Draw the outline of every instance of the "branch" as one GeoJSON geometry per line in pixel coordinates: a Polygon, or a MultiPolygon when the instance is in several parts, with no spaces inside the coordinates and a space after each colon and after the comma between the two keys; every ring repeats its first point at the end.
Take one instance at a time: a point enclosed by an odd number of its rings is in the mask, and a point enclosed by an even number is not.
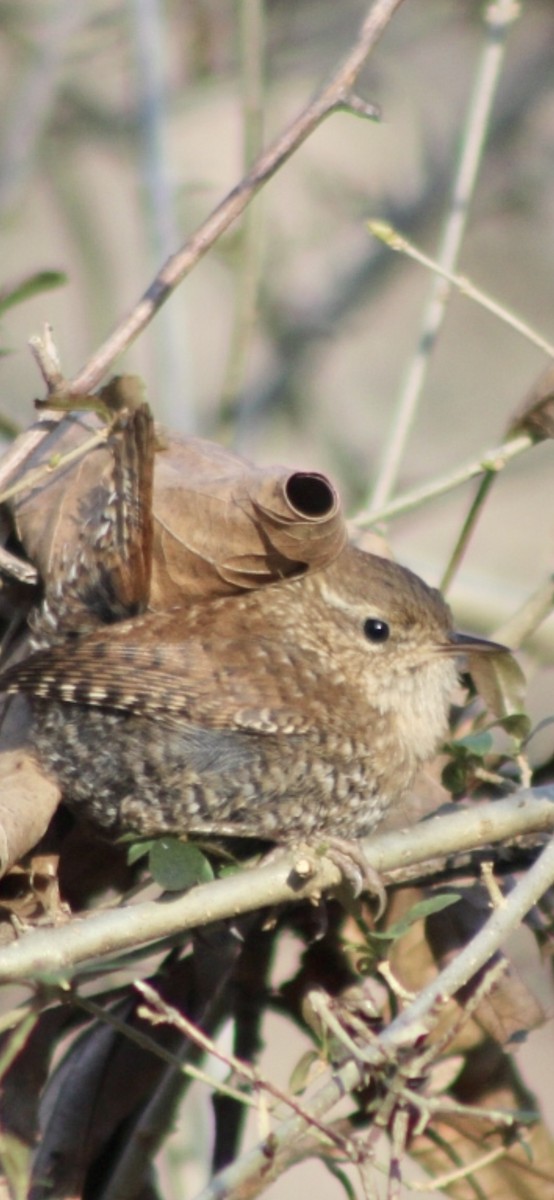
{"type": "MultiPolygon", "coordinates": [[[[373,0],[352,47],[329,81],[306,108],[292,121],[266,151],[261,154],[247,173],[176,253],[168,259],[138,302],[72,381],[67,383],[68,390],[82,395],[94,390],[118,356],[122,354],[150,322],[157,311],[196,264],[211,248],[220,236],[244,211],[252,199],[287,160],[332,112],[347,109],[366,116],[376,116],[376,110],[355,96],[351,90],[367,57],[380,38],[402,0],[373,0]]],[[[52,414],[48,412],[46,425],[38,424],[21,436],[5,456],[0,467],[0,492],[49,431],[52,414]]],[[[50,391],[52,372],[57,376],[56,368],[49,363],[41,348],[42,339],[33,339],[33,352],[50,391]]]]}
{"type": "MultiPolygon", "coordinates": [[[[302,1105],[321,1120],[347,1093],[360,1086],[366,1076],[364,1066],[371,1062],[377,1067],[387,1065],[388,1071],[398,1060],[398,1053],[405,1055],[409,1046],[415,1044],[440,1021],[446,1002],[486,964],[504,941],[554,881],[554,841],[551,841],[535,864],[513,890],[503,907],[496,909],[478,934],[390,1025],[371,1045],[359,1049],[357,1059],[351,1058],[310,1096],[304,1095],[302,1105]]],[[[195,1200],[216,1200],[235,1194],[255,1196],[287,1166],[291,1145],[306,1132],[306,1124],[301,1116],[296,1115],[285,1121],[263,1141],[216,1176],[195,1200]]]]}
{"type": "MultiPolygon", "coordinates": [[[[48,974],[72,974],[79,963],[104,955],[117,953],[182,933],[187,930],[258,909],[319,897],[321,892],[339,887],[342,881],[340,871],[330,859],[314,856],[310,872],[300,878],[295,870],[300,856],[289,851],[273,862],[195,888],[177,899],[161,899],[79,917],[62,927],[25,933],[17,942],[0,950],[0,981],[19,979],[27,981],[48,974]]],[[[455,813],[432,818],[415,827],[371,837],[363,845],[370,866],[381,873],[423,862],[438,855],[472,849],[527,834],[554,830],[554,787],[518,792],[508,799],[464,809],[455,813]]]]}
{"type": "Polygon", "coordinates": [[[391,518],[415,509],[428,501],[444,494],[486,472],[497,473],[505,468],[510,461],[526,451],[536,443],[528,433],[511,438],[446,474],[434,479],[398,496],[378,511],[370,513],[366,510],[357,515],[352,524],[360,528],[371,527],[391,518]]]}
{"type": "Polygon", "coordinates": [[[426,255],[385,221],[373,220],[368,223],[369,231],[380,239],[392,250],[403,253],[439,276],[463,295],[472,300],[502,321],[532,344],[547,354],[550,359],[554,358],[554,343],[539,333],[524,320],[501,304],[492,296],[475,285],[468,277],[456,274],[443,267],[439,262],[426,255]]]}

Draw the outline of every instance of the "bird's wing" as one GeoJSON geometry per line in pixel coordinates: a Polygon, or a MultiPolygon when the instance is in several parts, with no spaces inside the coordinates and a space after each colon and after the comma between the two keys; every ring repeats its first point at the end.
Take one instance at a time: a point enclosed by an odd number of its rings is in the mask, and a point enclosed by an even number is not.
{"type": "Polygon", "coordinates": [[[195,634],[178,643],[129,637],[128,626],[121,625],[121,636],[116,626],[38,651],[0,674],[0,692],[21,692],[40,698],[80,704],[153,717],[165,722],[185,721],[211,728],[241,730],[265,734],[303,733],[308,727],[301,695],[296,707],[290,700],[290,655],[280,651],[277,645],[258,640],[248,645],[219,636],[202,636],[195,634]]]}

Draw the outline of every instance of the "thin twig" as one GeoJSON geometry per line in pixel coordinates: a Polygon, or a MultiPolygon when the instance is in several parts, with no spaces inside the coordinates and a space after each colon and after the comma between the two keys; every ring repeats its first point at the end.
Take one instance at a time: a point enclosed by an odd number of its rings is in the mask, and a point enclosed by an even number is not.
{"type": "Polygon", "coordinates": [[[522,434],[486,451],[478,459],[473,459],[448,473],[398,496],[378,511],[370,513],[366,510],[357,515],[353,523],[360,528],[368,528],[414,509],[462,485],[485,472],[499,473],[512,461],[535,444],[530,435],[522,434]]]}
{"type": "Polygon", "coordinates": [[[28,585],[36,585],[38,581],[38,571],[29,563],[6,550],[5,547],[0,547],[0,574],[28,585]]]}
{"type": "MultiPolygon", "coordinates": [[[[486,26],[486,37],[477,68],[461,144],[461,154],[436,260],[444,272],[454,272],[459,257],[481,161],[492,109],[504,59],[508,30],[520,12],[512,0],[494,1],[486,6],[483,18],[486,26]]],[[[423,311],[417,349],[408,369],[396,402],[389,437],[382,456],[380,470],[373,490],[370,511],[382,508],[393,492],[408,438],[412,428],[433,351],[442,325],[452,286],[445,283],[444,277],[435,276],[432,281],[429,297],[423,311]]]]}
{"type": "MultiPolygon", "coordinates": [[[[412,1042],[416,1045],[423,1034],[439,1022],[446,1002],[486,964],[505,939],[521,922],[524,917],[554,881],[554,840],[545,849],[539,859],[512,891],[504,908],[495,911],[473,939],[391,1024],[378,1038],[381,1060],[394,1062],[399,1049],[405,1053],[412,1042]]],[[[220,1200],[240,1189],[251,1198],[280,1173],[280,1153],[305,1132],[305,1127],[299,1115],[285,1120],[272,1135],[270,1148],[263,1141],[218,1174],[195,1200],[220,1200]]],[[[332,1109],[345,1093],[359,1086],[362,1078],[362,1065],[351,1057],[305,1104],[319,1119],[332,1109]]],[[[458,1113],[464,1106],[455,1106],[458,1113]]]]}
{"type": "Polygon", "coordinates": [[[428,1192],[431,1187],[434,1192],[441,1190],[462,1179],[466,1179],[473,1174],[482,1170],[507,1154],[509,1149],[505,1144],[484,1154],[474,1161],[442,1175],[422,1181],[410,1181],[409,1186],[410,1190],[417,1192],[428,1192]]]}
{"type": "MultiPolygon", "coordinates": [[[[147,247],[147,271],[153,270],[170,255],[179,242],[179,229],[177,215],[174,155],[170,137],[170,35],[165,0],[134,0],[128,10],[128,19],[132,28],[136,65],[134,76],[137,116],[136,157],[142,181],[141,209],[144,221],[147,247]]],[[[158,419],[174,422],[178,413],[180,427],[195,432],[193,385],[189,340],[187,336],[186,315],[181,305],[170,305],[160,316],[153,339],[155,374],[159,407],[158,419]]]]}
{"type": "Polygon", "coordinates": [[[519,609],[495,630],[495,638],[511,648],[517,649],[552,612],[554,605],[554,575],[550,574],[524,602],[519,609]]]}
{"type": "Polygon", "coordinates": [[[442,593],[446,593],[463,558],[471,536],[475,528],[478,517],[484,505],[496,476],[496,472],[487,470],[478,484],[475,495],[472,501],[439,586],[442,593]]]}
{"type": "Polygon", "coordinates": [[[94,433],[77,447],[61,455],[54,455],[50,461],[26,473],[13,484],[0,493],[0,505],[23,491],[34,487],[48,477],[56,470],[66,466],[73,462],[77,461],[94,448],[106,442],[110,433],[110,427],[105,425],[94,433]]]}
{"type": "Polygon", "coordinates": [[[412,1030],[421,1029],[422,1023],[428,1026],[431,1014],[436,1013],[437,1022],[447,1001],[472,979],[480,968],[485,965],[502,945],[509,934],[520,925],[526,915],[554,882],[554,838],[547,845],[537,860],[528,870],[509,895],[504,905],[494,910],[485,924],[473,938],[444,969],[436,979],[422,990],[416,998],[393,1023],[384,1036],[391,1045],[404,1045],[412,1030]]]}
{"type": "Polygon", "coordinates": [[[147,1007],[138,1011],[141,1015],[155,1023],[160,1020],[174,1027],[207,1053],[217,1058],[233,1072],[250,1084],[254,1090],[264,1090],[281,1103],[305,1119],[307,1124],[318,1130],[329,1142],[333,1143],[345,1154],[351,1153],[351,1148],[346,1137],[317,1120],[293,1095],[286,1092],[260,1073],[257,1068],[226,1051],[182,1013],[164,1001],[151,985],[143,981],[137,981],[135,986],[147,1001],[147,1007]]]}
{"type": "Polygon", "coordinates": [[[71,993],[70,1002],[104,1024],[108,1025],[120,1034],[141,1048],[159,1058],[179,1072],[247,1106],[255,1106],[255,1101],[245,1093],[211,1076],[203,1070],[181,1060],[154,1039],[115,1015],[110,1009],[96,1003],[90,999],[77,993],[71,993]]]}
{"type": "MultiPolygon", "coordinates": [[[[552,436],[551,417],[550,412],[554,395],[554,367],[551,362],[540,374],[528,391],[510,422],[506,436],[511,436],[525,431],[538,441],[552,436]]],[[[480,514],[489,495],[495,476],[490,472],[480,481],[440,585],[440,589],[444,592],[450,584],[462,560],[480,514]]]]}
{"type": "Polygon", "coordinates": [[[28,343],[47,388],[48,394],[61,390],[65,385],[58,350],[53,338],[53,330],[51,324],[47,323],[44,327],[42,335],[34,335],[30,337],[28,343]]]}
{"type": "MultiPolygon", "coordinates": [[[[120,1200],[124,1197],[131,1197],[140,1192],[153,1157],[175,1121],[177,1107],[183,1099],[187,1080],[169,1064],[158,1077],[152,1091],[133,1121],[107,1180],[101,1189],[98,1200],[120,1200]]],[[[219,945],[220,952],[214,962],[215,978],[210,970],[204,975],[203,967],[193,973],[196,979],[189,997],[199,1024],[209,1032],[215,1032],[231,1015],[234,1007],[232,979],[242,952],[240,939],[232,936],[224,939],[226,946],[219,945]]],[[[196,1045],[186,1038],[181,1041],[180,1052],[183,1058],[189,1059],[197,1054],[196,1045]]],[[[183,1003],[185,998],[181,990],[180,998],[183,1003]]]]}
{"type": "Polygon", "coordinates": [[[375,220],[368,223],[369,230],[391,249],[405,254],[431,271],[436,273],[453,285],[463,295],[474,301],[549,356],[554,359],[554,344],[540,334],[531,326],[488,294],[476,286],[468,277],[452,273],[442,267],[437,261],[426,255],[386,222],[375,220]]]}

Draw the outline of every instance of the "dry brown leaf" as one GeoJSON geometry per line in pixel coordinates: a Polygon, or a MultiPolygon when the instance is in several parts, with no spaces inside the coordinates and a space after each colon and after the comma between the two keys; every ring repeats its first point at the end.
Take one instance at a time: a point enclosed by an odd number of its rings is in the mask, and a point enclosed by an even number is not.
{"type": "MultiPolygon", "coordinates": [[[[452,1197],[456,1200],[475,1200],[478,1194],[490,1200],[554,1200],[554,1144],[542,1121],[538,1121],[529,1128],[522,1129],[522,1143],[516,1142],[507,1148],[502,1156],[470,1173],[468,1177],[441,1188],[439,1194],[452,1197]],[[476,1193],[475,1183],[481,1190],[476,1193]]],[[[422,1166],[432,1181],[454,1170],[460,1165],[477,1164],[484,1156],[502,1146],[502,1135],[491,1133],[486,1121],[473,1118],[453,1118],[434,1122],[434,1134],[443,1141],[434,1143],[424,1136],[416,1139],[410,1149],[410,1156],[422,1166]]],[[[518,1089],[515,1079],[512,1087],[507,1085],[491,1094],[483,1103],[485,1107],[512,1109],[518,1104],[518,1089]]]]}
{"type": "MultiPolygon", "coordinates": [[[[464,1071],[455,1079],[451,1094],[459,1102],[489,1109],[535,1111],[535,1101],[522,1084],[509,1052],[502,1047],[518,1032],[536,1026],[544,1017],[542,1009],[512,967],[496,981],[494,989],[480,1001],[472,1016],[457,1029],[454,1041],[444,1048],[448,1062],[454,1053],[464,1058],[464,1071]]],[[[403,984],[416,992],[437,975],[437,959],[441,968],[478,929],[491,911],[484,888],[469,902],[472,892],[464,891],[464,902],[437,913],[411,927],[391,949],[390,960],[394,973],[403,984]]],[[[524,1200],[554,1200],[554,1145],[543,1123],[539,1120],[530,1127],[522,1126],[522,1144],[514,1142],[503,1157],[478,1169],[473,1176],[487,1200],[504,1200],[515,1195],[524,1200]]],[[[503,1134],[494,1132],[496,1121],[472,1117],[433,1117],[433,1141],[423,1133],[410,1144],[410,1155],[436,1180],[459,1165],[477,1162],[489,1151],[502,1146],[503,1134]]],[[[471,995],[474,984],[442,1009],[441,1021],[430,1040],[442,1039],[459,1021],[460,1007],[471,995]]],[[[473,1183],[465,1179],[440,1188],[440,1193],[461,1200],[475,1200],[476,1191],[473,1183]]],[[[416,891],[404,889],[394,897],[390,919],[394,922],[421,895],[416,891]]],[[[430,1085],[437,1085],[437,1071],[431,1070],[430,1085]]]]}
{"type": "MultiPolygon", "coordinates": [[[[68,1006],[51,1007],[36,1016],[36,1021],[19,1053],[3,1076],[0,1094],[0,1125],[3,1131],[17,1136],[29,1147],[34,1147],[38,1139],[39,1127],[39,1117],[38,1110],[41,1091],[47,1078],[57,1041],[65,1028],[83,1020],[80,1013],[73,1010],[68,1006]]],[[[10,1031],[0,1038],[2,1052],[9,1043],[10,1031]]]]}
{"type": "MultiPolygon", "coordinates": [[[[535,1028],[544,1021],[544,1011],[512,964],[507,961],[505,971],[498,977],[492,989],[481,998],[472,1019],[478,1029],[495,1039],[501,1045],[505,1045],[515,1034],[535,1028]]],[[[429,916],[426,922],[426,935],[430,950],[441,969],[476,935],[490,916],[490,899],[487,890],[478,884],[469,888],[457,889],[463,893],[463,903],[429,916]]],[[[472,997],[489,968],[485,967],[457,996],[458,1004],[465,1005],[472,997]]]]}
{"type": "MultiPolygon", "coordinates": [[[[122,1033],[97,1019],[68,1047],[56,1070],[49,1079],[42,1108],[43,1119],[40,1142],[33,1166],[33,1197],[82,1196],[83,1186],[88,1195],[89,1171],[127,1122],[136,1120],[140,1112],[147,1106],[167,1071],[167,1064],[148,1049],[137,1045],[122,1033]]],[[[136,993],[112,989],[93,998],[117,1018],[150,1038],[164,1050],[177,1054],[184,1038],[179,1032],[167,1025],[153,1026],[137,1014],[142,1000],[136,993]]],[[[188,959],[168,965],[155,984],[166,1002],[194,1013],[195,965],[188,959]]],[[[48,1021],[48,1012],[40,1016],[39,1031],[43,1021],[48,1021]]],[[[77,1008],[72,1019],[83,1020],[77,1008]]],[[[152,1145],[155,1145],[155,1132],[151,1127],[152,1145]]],[[[168,1111],[166,1119],[170,1122],[173,1115],[168,1111]]],[[[179,1087],[177,1074],[174,1087],[179,1087]]]]}
{"type": "MultiPolygon", "coordinates": [[[[155,458],[152,599],[154,607],[169,608],[185,594],[197,597],[229,594],[238,590],[255,588],[326,565],[340,553],[348,537],[337,491],[324,475],[279,467],[259,468],[218,445],[204,440],[169,435],[155,458]]],[[[97,445],[78,461],[56,468],[10,503],[20,541],[45,580],[54,583],[84,544],[83,531],[100,518],[121,475],[121,466],[114,454],[121,451],[124,412],[107,445],[97,445]]],[[[26,465],[26,470],[43,467],[78,446],[101,427],[97,415],[70,415],[54,425],[26,465]]],[[[130,514],[140,526],[139,547],[149,540],[143,510],[149,507],[148,472],[143,461],[152,448],[143,428],[122,456],[134,470],[136,496],[125,496],[130,514]]],[[[119,589],[129,606],[137,603],[137,593],[144,588],[144,563],[129,563],[136,587],[120,582],[119,589]]],[[[113,382],[112,391],[122,388],[134,413],[141,407],[137,396],[133,405],[133,380],[125,377],[113,382]]]]}
{"type": "Polygon", "coordinates": [[[152,598],[153,607],[176,603],[185,594],[200,596],[229,594],[238,590],[256,588],[318,568],[332,561],[345,546],[347,535],[336,490],[324,475],[278,468],[258,468],[224,448],[200,439],[173,437],[156,458],[154,505],[154,540],[152,598]]]}
{"type": "Polygon", "coordinates": [[[33,846],[38,842],[45,832],[60,800],[60,792],[56,783],[41,771],[35,760],[22,749],[0,752],[1,797],[0,802],[0,874],[3,874],[33,846]]]}

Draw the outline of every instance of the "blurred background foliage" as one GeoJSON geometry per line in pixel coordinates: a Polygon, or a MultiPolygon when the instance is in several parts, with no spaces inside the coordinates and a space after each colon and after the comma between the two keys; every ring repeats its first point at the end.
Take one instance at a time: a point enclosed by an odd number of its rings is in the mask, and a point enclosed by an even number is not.
{"type": "MultiPolygon", "coordinates": [[[[380,125],[339,113],[326,122],[277,174],[254,205],[251,233],[236,225],[203,260],[117,367],[143,374],[157,418],[176,429],[224,439],[257,461],[276,461],[328,470],[337,480],[351,513],[366,501],[390,424],[391,411],[415,345],[430,276],[370,238],[366,218],[385,217],[433,255],[448,201],[464,117],[484,36],[482,4],[465,0],[406,0],[363,72],[358,90],[383,107],[380,125]],[[239,354],[232,334],[245,286],[244,245],[250,235],[255,246],[253,306],[247,312],[242,350],[239,354]]],[[[41,386],[25,341],[50,320],[67,376],[72,376],[147,286],[158,268],[240,177],[255,140],[269,141],[301,109],[351,43],[366,6],[359,0],[267,0],[259,30],[252,23],[257,4],[211,0],[5,0],[0,5],[0,86],[2,121],[0,153],[0,223],[2,286],[38,270],[65,271],[68,283],[4,313],[1,411],[24,427],[41,386]],[[245,138],[244,61],[250,64],[251,121],[245,138]]],[[[554,268],[554,11],[550,0],[533,0],[513,25],[460,269],[548,336],[554,268]]],[[[397,485],[403,491],[500,442],[512,412],[546,361],[542,353],[469,301],[454,295],[433,361],[397,485]]],[[[501,623],[550,571],[554,538],[550,448],[547,442],[514,463],[496,484],[450,598],[460,623],[489,631],[501,623]]],[[[472,493],[469,485],[392,522],[387,531],[396,555],[434,583],[442,574],[472,493]]],[[[554,663],[552,620],[536,637],[543,661],[554,663]]]]}

